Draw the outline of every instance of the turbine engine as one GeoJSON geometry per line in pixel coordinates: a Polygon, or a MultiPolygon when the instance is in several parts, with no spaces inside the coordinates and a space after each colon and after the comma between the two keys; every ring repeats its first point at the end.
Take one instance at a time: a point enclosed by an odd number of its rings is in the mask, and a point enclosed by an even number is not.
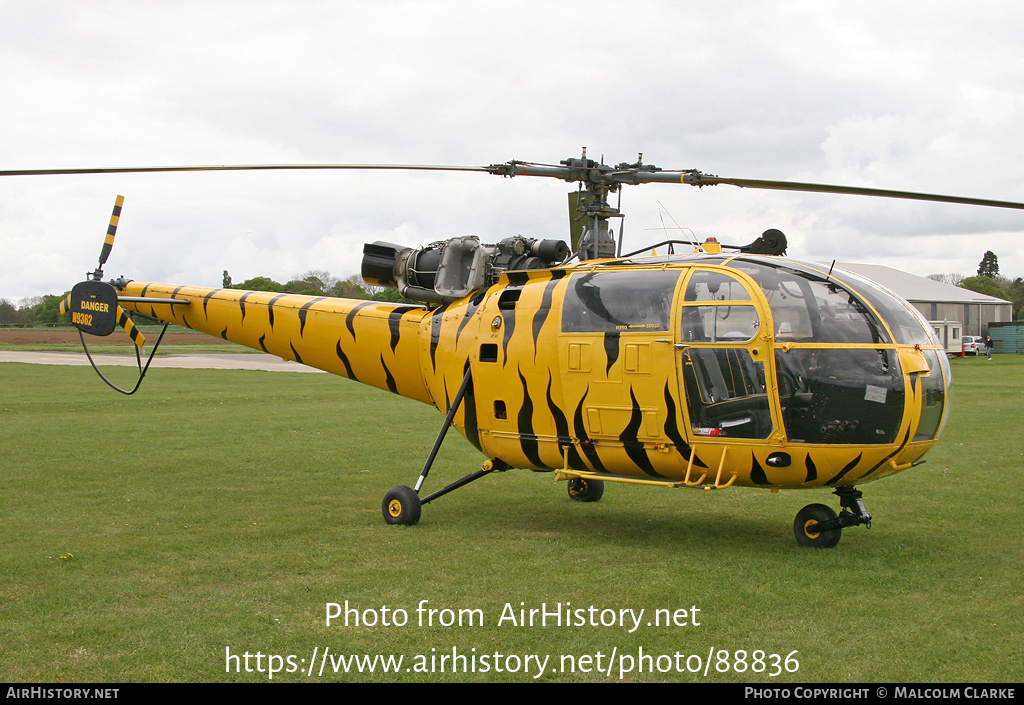
{"type": "Polygon", "coordinates": [[[416,300],[435,303],[445,303],[457,300],[476,290],[496,283],[503,272],[519,270],[548,268],[566,260],[570,253],[568,245],[561,240],[535,239],[516,236],[503,239],[495,245],[482,244],[477,236],[460,236],[418,248],[409,248],[381,241],[365,244],[360,276],[370,285],[397,287],[402,296],[416,300]]]}

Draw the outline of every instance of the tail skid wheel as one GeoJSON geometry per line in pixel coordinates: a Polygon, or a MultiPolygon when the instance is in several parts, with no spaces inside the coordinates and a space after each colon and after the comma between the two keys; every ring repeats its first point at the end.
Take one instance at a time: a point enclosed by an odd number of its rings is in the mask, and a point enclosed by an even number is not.
{"type": "Polygon", "coordinates": [[[421,514],[421,502],[419,496],[412,488],[405,486],[394,486],[384,496],[382,504],[382,513],[385,520],[388,524],[414,525],[419,521],[421,514]]]}
{"type": "Polygon", "coordinates": [[[841,527],[829,530],[819,530],[816,525],[824,522],[835,520],[837,516],[836,512],[826,505],[820,504],[812,504],[806,506],[797,513],[794,523],[794,532],[796,539],[800,545],[817,548],[831,548],[837,545],[841,537],[841,527]]]}
{"type": "Polygon", "coordinates": [[[599,480],[579,478],[573,478],[568,481],[568,492],[571,499],[582,502],[595,502],[601,499],[604,491],[604,482],[599,480]]]}

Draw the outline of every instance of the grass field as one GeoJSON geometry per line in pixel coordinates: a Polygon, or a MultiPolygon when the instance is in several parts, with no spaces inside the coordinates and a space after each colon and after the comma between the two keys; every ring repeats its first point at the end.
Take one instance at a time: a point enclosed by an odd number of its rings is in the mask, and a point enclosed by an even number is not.
{"type": "MultiPolygon", "coordinates": [[[[955,408],[944,437],[924,465],[862,488],[875,525],[846,530],[836,550],[804,550],[792,538],[792,517],[807,502],[839,503],[827,492],[733,490],[705,493],[610,484],[600,504],[572,503],[551,476],[518,471],[487,477],[425,507],[418,527],[386,526],[379,511],[383,493],[394,484],[413,484],[442,418],[433,409],[334,377],[242,371],[154,370],[134,398],[112,393],[86,368],[0,364],[0,455],[4,476],[0,529],[0,680],[38,682],[265,681],[275,665],[274,681],[532,681],[540,669],[533,657],[548,658],[541,682],[638,681],[850,682],[1018,682],[1024,673],[1021,521],[1024,399],[1024,358],[955,360],[955,408]],[[523,626],[500,620],[504,611],[566,605],[607,621],[620,610],[645,610],[639,627],[583,624],[523,626]],[[351,654],[403,656],[400,672],[335,673],[330,659],[351,654]],[[375,626],[324,620],[328,604],[347,602],[375,626]],[[658,609],[686,614],[685,625],[653,624],[658,609]],[[435,608],[433,626],[419,626],[417,607],[435,608]]],[[[457,434],[450,434],[425,488],[428,492],[478,467],[482,457],[457,434]]]]}

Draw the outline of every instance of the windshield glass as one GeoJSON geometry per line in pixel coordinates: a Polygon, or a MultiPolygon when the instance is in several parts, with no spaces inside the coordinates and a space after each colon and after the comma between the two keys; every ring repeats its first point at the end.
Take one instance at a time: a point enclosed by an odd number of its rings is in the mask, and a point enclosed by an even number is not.
{"type": "Polygon", "coordinates": [[[858,296],[835,280],[813,272],[775,262],[764,262],[738,258],[730,264],[751,276],[762,289],[772,313],[776,342],[871,344],[891,342],[888,333],[878,319],[858,296]]]}
{"type": "Polygon", "coordinates": [[[858,291],[879,313],[888,325],[899,344],[926,345],[940,344],[933,337],[933,329],[924,317],[917,309],[877,283],[853,273],[843,270],[839,275],[858,291]]]}

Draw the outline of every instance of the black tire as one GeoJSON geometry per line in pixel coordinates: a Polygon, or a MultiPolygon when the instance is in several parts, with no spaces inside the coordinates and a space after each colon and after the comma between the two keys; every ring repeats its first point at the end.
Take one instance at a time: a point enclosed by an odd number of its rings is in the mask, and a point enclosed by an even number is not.
{"type": "Polygon", "coordinates": [[[794,523],[794,532],[797,542],[804,546],[818,548],[831,548],[837,545],[841,537],[841,528],[823,531],[809,531],[808,527],[818,523],[829,521],[837,518],[836,512],[826,505],[820,504],[812,504],[806,506],[797,513],[794,523]]]}
{"type": "Polygon", "coordinates": [[[419,496],[412,488],[405,486],[394,486],[384,496],[382,504],[382,514],[387,524],[414,525],[419,521],[421,514],[421,502],[419,496]]]}
{"type": "Polygon", "coordinates": [[[604,489],[604,482],[599,480],[579,478],[573,478],[568,481],[568,491],[570,498],[576,501],[587,502],[595,502],[600,500],[603,495],[604,489]]]}

